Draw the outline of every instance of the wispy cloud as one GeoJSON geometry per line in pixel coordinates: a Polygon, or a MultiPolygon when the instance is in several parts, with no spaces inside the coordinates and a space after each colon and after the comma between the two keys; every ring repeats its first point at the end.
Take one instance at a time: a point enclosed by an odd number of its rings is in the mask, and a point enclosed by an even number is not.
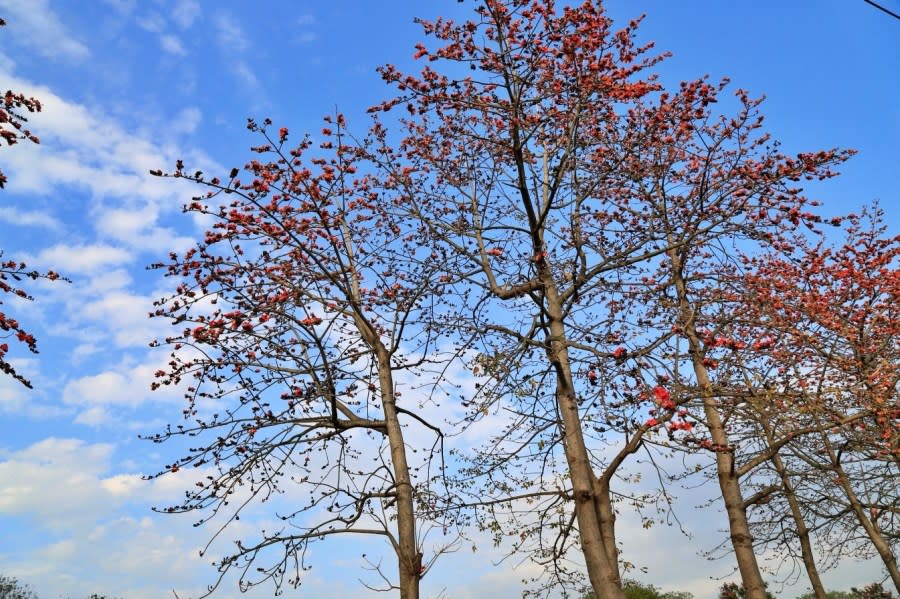
{"type": "Polygon", "coordinates": [[[171,13],[171,17],[179,28],[186,29],[192,25],[200,15],[201,12],[199,3],[195,0],[177,0],[171,13]]]}
{"type": "MultiPolygon", "coordinates": [[[[79,438],[49,437],[13,452],[0,451],[0,513],[13,517],[13,527],[3,530],[14,538],[30,540],[16,554],[4,554],[4,564],[35,587],[40,596],[86,596],[100,588],[111,596],[125,596],[131,599],[156,599],[161,596],[159,573],[165,572],[165,585],[181,596],[202,596],[204,583],[214,580],[215,573],[208,561],[217,557],[216,545],[203,557],[198,553],[212,534],[208,528],[191,528],[194,515],[154,515],[149,510],[151,505],[164,506],[180,502],[184,491],[210,471],[202,469],[187,469],[152,480],[144,480],[133,463],[128,469],[118,465],[119,446],[113,443],[91,443],[79,438]],[[28,522],[27,527],[16,528],[15,515],[28,522]]],[[[248,535],[273,522],[260,523],[251,513],[226,531],[221,546],[229,546],[236,534],[248,535]]],[[[260,587],[240,596],[255,599],[272,596],[271,587],[260,587]]],[[[147,454],[155,448],[146,441],[147,454]]]]}
{"type": "Polygon", "coordinates": [[[249,41],[237,21],[232,16],[225,13],[219,13],[214,20],[214,24],[216,31],[216,40],[220,47],[225,50],[242,51],[250,47],[249,41]]]}
{"type": "Polygon", "coordinates": [[[293,39],[298,43],[305,44],[318,39],[318,34],[309,28],[317,22],[313,14],[303,14],[296,18],[296,24],[299,26],[300,30],[296,32],[293,39]]]}
{"type": "Polygon", "coordinates": [[[17,226],[41,227],[57,231],[62,230],[62,224],[59,220],[45,212],[37,211],[21,210],[10,207],[0,207],[0,220],[17,226]]]}
{"type": "Polygon", "coordinates": [[[165,34],[160,37],[160,44],[165,52],[179,56],[185,56],[187,53],[179,39],[175,35],[169,34],[165,34]]]}
{"type": "Polygon", "coordinates": [[[144,30],[158,35],[159,42],[163,50],[168,53],[178,56],[185,56],[187,53],[180,39],[172,33],[167,31],[170,27],[165,18],[160,14],[156,12],[150,12],[139,17],[136,21],[137,25],[144,30]]]}
{"type": "Polygon", "coordinates": [[[157,380],[153,374],[165,366],[166,356],[157,356],[151,361],[135,365],[123,364],[112,369],[74,379],[67,384],[63,393],[63,403],[82,410],[76,418],[76,422],[93,425],[105,423],[119,419],[125,414],[122,408],[133,408],[146,402],[165,402],[180,398],[184,389],[169,387],[163,387],[155,391],[151,390],[151,383],[157,380]]]}
{"type": "Polygon", "coordinates": [[[67,273],[76,274],[86,274],[108,266],[122,265],[132,261],[133,255],[124,249],[104,244],[77,245],[59,244],[42,250],[37,257],[37,262],[42,266],[52,267],[67,273]]]}
{"type": "Polygon", "coordinates": [[[260,83],[254,72],[249,67],[246,62],[241,60],[234,63],[233,70],[235,74],[243,83],[248,88],[253,89],[257,89],[260,87],[260,83]]]}
{"type": "Polygon", "coordinates": [[[130,14],[135,9],[137,4],[137,0],[103,0],[104,3],[112,7],[117,12],[124,15],[130,14]]]}
{"type": "MultiPolygon", "coordinates": [[[[62,98],[48,90],[0,71],[0,79],[13,88],[41,98],[44,110],[32,118],[33,129],[42,137],[41,145],[25,144],[4,156],[10,180],[7,192],[49,195],[59,187],[89,191],[95,228],[104,238],[119,242],[124,250],[153,251],[185,248],[191,240],[162,225],[158,222],[164,213],[176,212],[193,192],[184,181],[161,180],[149,174],[148,170],[173,165],[177,157],[187,158],[191,166],[210,172],[223,170],[204,154],[183,152],[173,145],[152,140],[126,130],[114,119],[62,98]]],[[[188,109],[181,114],[188,129],[197,125],[201,116],[197,109],[188,109]]],[[[72,256],[60,256],[63,261],[80,260],[72,256]]],[[[19,214],[11,210],[5,215],[11,218],[19,214]]]]}
{"type": "Polygon", "coordinates": [[[162,15],[156,12],[152,12],[139,17],[136,22],[140,28],[153,33],[161,33],[166,27],[166,22],[162,15]]]}
{"type": "Polygon", "coordinates": [[[76,62],[91,56],[88,47],[80,41],[71,36],[49,5],[47,0],[0,0],[0,8],[5,13],[5,17],[11,26],[10,31],[19,41],[45,57],[76,62]]]}
{"type": "Polygon", "coordinates": [[[190,134],[194,133],[201,122],[203,118],[202,111],[196,107],[189,107],[182,110],[171,122],[171,128],[173,132],[190,134]]]}

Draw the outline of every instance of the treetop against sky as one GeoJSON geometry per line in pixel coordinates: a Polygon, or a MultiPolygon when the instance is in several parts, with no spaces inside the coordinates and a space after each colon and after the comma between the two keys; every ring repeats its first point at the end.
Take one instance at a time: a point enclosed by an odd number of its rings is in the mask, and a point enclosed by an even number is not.
{"type": "MultiPolygon", "coordinates": [[[[363,0],[329,3],[204,3],[191,0],[65,2],[0,0],[0,16],[7,22],[0,51],[0,80],[5,88],[41,99],[41,112],[26,114],[40,145],[22,142],[2,149],[2,172],[8,179],[0,195],[0,245],[7,260],[69,277],[72,283],[43,279],[22,282],[36,301],[4,296],[0,311],[14,315],[37,340],[40,354],[33,355],[9,341],[9,362],[34,390],[5,375],[0,380],[0,528],[8,542],[0,551],[0,572],[31,583],[42,597],[87,595],[94,591],[123,597],[198,596],[215,577],[209,562],[235,540],[278,525],[266,504],[233,522],[207,555],[199,556],[212,534],[210,527],[191,527],[197,514],[160,515],[149,508],[178,505],[199,471],[179,462],[194,445],[189,438],[158,445],[137,438],[181,422],[184,390],[170,385],[151,392],[159,371],[170,369],[168,351],[147,347],[177,330],[162,318],[147,319],[155,300],[175,294],[178,281],[144,267],[189,250],[216,221],[215,211],[180,211],[201,190],[187,181],[150,176],[149,170],[173,171],[179,159],[208,178],[223,177],[255,156],[246,149],[261,142],[246,126],[248,117],[273,120],[269,132],[277,143],[281,126],[289,129],[289,149],[309,130],[314,147],[327,140],[322,116],[343,113],[350,131],[361,139],[369,125],[368,109],[395,94],[375,68],[390,63],[403,73],[417,73],[427,61],[415,44],[427,41],[413,17],[467,19],[474,2],[390,2],[374,7],[363,0]],[[142,480],[169,465],[166,476],[142,480]]],[[[617,30],[645,12],[636,34],[639,44],[655,42],[648,56],[670,51],[673,55],[651,69],[667,89],[708,74],[711,85],[728,76],[733,82],[719,101],[722,112],[734,113],[733,89],[747,89],[750,97],[767,96],[759,111],[785,154],[838,147],[857,151],[835,180],[803,183],[807,196],[823,202],[818,211],[828,217],[860,211],[863,205],[880,199],[888,235],[898,232],[896,152],[900,117],[895,61],[900,54],[900,23],[861,1],[758,2],[749,7],[710,1],[689,4],[613,0],[603,3],[617,30]]],[[[645,529],[646,520],[623,508],[616,523],[622,558],[637,569],[625,573],[668,590],[687,590],[700,599],[714,596],[722,578],[736,579],[732,557],[710,562],[701,554],[728,537],[720,500],[698,511],[693,508],[719,495],[714,482],[687,492],[675,486],[677,522],[645,529]]],[[[495,567],[509,545],[495,549],[490,534],[470,530],[422,578],[422,596],[519,597],[523,580],[537,577],[545,567],[514,557],[495,567]]],[[[373,563],[394,575],[394,556],[377,538],[355,537],[311,545],[302,591],[316,597],[366,596],[357,579],[376,586],[381,582],[373,563]]],[[[880,576],[876,559],[823,572],[826,587],[840,589],[864,585],[880,576]]],[[[499,411],[491,414],[447,444],[466,449],[484,444],[504,421],[499,411]]],[[[453,362],[447,372],[462,396],[477,397],[481,383],[464,364],[453,362]]],[[[774,590],[778,596],[799,596],[809,584],[801,573],[774,590]]],[[[408,426],[407,446],[433,445],[433,430],[408,426]]],[[[461,419],[467,411],[448,400],[431,416],[461,419]]],[[[662,383],[653,380],[658,414],[639,413],[643,424],[665,412],[662,383]]],[[[227,579],[215,596],[239,597],[234,579],[227,579]]],[[[484,247],[494,264],[505,263],[500,244],[484,247]]],[[[283,510],[302,498],[288,495],[273,502],[283,510]]],[[[782,559],[774,551],[760,555],[764,568],[782,559]]],[[[419,265],[417,282],[429,281],[431,264],[419,265]]],[[[272,588],[263,586],[242,596],[269,596],[272,588]]],[[[398,108],[382,117],[392,132],[398,108]]],[[[402,385],[415,387],[409,373],[397,372],[402,385]]],[[[627,491],[654,489],[647,478],[627,491]]],[[[402,346],[411,354],[419,337],[402,346]]],[[[586,367],[580,385],[592,385],[586,367]]],[[[394,183],[379,180],[386,194],[394,183]]],[[[497,365],[482,361],[481,373],[497,365]]]]}

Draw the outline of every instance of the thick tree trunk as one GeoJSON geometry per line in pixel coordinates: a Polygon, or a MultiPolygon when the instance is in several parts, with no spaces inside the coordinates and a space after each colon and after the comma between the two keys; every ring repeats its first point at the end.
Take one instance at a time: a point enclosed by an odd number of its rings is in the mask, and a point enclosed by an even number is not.
{"type": "Polygon", "coordinates": [[[612,511],[607,489],[605,503],[609,511],[606,527],[601,525],[601,514],[606,513],[601,490],[591,465],[583,434],[569,358],[560,299],[546,264],[545,295],[550,334],[548,357],[557,374],[556,399],[562,420],[562,434],[566,459],[572,484],[575,504],[575,513],[580,535],[581,544],[590,581],[597,599],[625,599],[618,570],[612,524],[612,511]]]}
{"type": "Polygon", "coordinates": [[[612,505],[610,488],[606,477],[602,477],[597,480],[595,491],[595,505],[600,526],[603,543],[607,558],[614,569],[618,584],[621,584],[620,573],[618,569],[618,550],[616,545],[615,528],[615,513],[612,505]]]}
{"type": "Polygon", "coordinates": [[[376,346],[376,359],[378,363],[379,381],[396,490],[396,511],[397,515],[396,550],[398,559],[400,599],[419,599],[419,583],[422,572],[422,556],[416,544],[414,501],[413,492],[402,431],[398,417],[392,372],[390,366],[390,357],[386,349],[379,342],[376,346]]]}
{"type": "Polygon", "coordinates": [[[729,523],[730,538],[747,599],[766,599],[765,585],[753,548],[753,543],[732,451],[729,447],[729,440],[720,415],[708,370],[703,363],[704,352],[701,339],[697,331],[695,307],[690,304],[687,287],[683,275],[681,258],[675,250],[667,252],[671,262],[672,278],[676,291],[682,330],[688,342],[688,349],[695,376],[702,395],[702,404],[711,441],[716,449],[716,472],[729,523]]]}

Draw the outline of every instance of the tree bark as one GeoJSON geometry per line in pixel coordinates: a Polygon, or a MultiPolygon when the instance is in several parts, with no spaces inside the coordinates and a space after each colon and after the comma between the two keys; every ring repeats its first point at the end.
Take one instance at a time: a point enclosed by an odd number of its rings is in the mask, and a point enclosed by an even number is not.
{"type": "Polygon", "coordinates": [[[836,477],[835,481],[843,491],[855,516],[865,531],[882,560],[888,573],[896,588],[900,593],[900,569],[890,546],[878,529],[875,523],[868,516],[864,507],[855,492],[832,444],[827,435],[823,433],[822,437],[824,446],[836,477]]]}
{"type": "MultiPolygon", "coordinates": [[[[608,517],[605,529],[601,524],[601,514],[606,514],[600,486],[591,466],[583,434],[566,342],[566,336],[560,299],[548,265],[542,262],[541,267],[550,333],[548,357],[557,374],[556,399],[562,420],[562,438],[573,489],[575,508],[581,543],[589,578],[597,599],[625,599],[621,584],[615,552],[615,541],[612,535],[612,519],[608,517]]],[[[611,505],[607,488],[606,504],[611,515],[611,505]]]]}
{"type": "MultiPolygon", "coordinates": [[[[813,593],[817,599],[827,599],[827,594],[818,572],[808,530],[791,480],[786,466],[779,453],[775,452],[770,460],[780,479],[782,488],[789,505],[792,518],[796,524],[798,540],[800,544],[803,563],[809,579],[813,593]]],[[[767,416],[760,413],[759,418],[765,432],[768,446],[771,447],[775,441],[767,416]]]]}
{"type": "Polygon", "coordinates": [[[421,554],[416,545],[415,517],[413,492],[402,431],[399,421],[389,354],[385,347],[378,341],[375,348],[378,367],[379,381],[396,490],[397,536],[395,549],[398,557],[400,599],[419,599],[419,583],[422,572],[421,554]]]}
{"type": "Polygon", "coordinates": [[[733,451],[729,446],[729,440],[720,415],[708,370],[703,363],[704,353],[700,336],[697,331],[695,307],[691,305],[683,272],[683,263],[680,255],[674,249],[666,253],[671,260],[672,280],[676,290],[681,328],[688,342],[688,350],[695,377],[701,392],[703,408],[711,441],[715,447],[717,478],[728,517],[731,542],[746,594],[746,599],[766,599],[766,589],[753,548],[753,540],[746,515],[746,510],[735,466],[733,451]]]}
{"type": "Polygon", "coordinates": [[[615,528],[615,522],[616,518],[614,509],[612,505],[611,494],[608,481],[606,477],[602,477],[597,480],[595,492],[595,505],[600,526],[602,539],[607,556],[607,558],[614,569],[618,584],[621,584],[621,579],[618,567],[618,550],[616,545],[615,528]]]}

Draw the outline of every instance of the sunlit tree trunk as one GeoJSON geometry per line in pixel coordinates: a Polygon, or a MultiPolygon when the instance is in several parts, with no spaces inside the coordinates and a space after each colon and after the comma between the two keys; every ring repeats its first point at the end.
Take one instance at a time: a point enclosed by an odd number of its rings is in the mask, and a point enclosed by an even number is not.
{"type": "Polygon", "coordinates": [[[691,304],[685,279],[682,260],[677,251],[671,249],[668,253],[671,264],[671,274],[676,293],[680,316],[680,326],[688,342],[688,350],[696,381],[702,395],[702,404],[710,439],[715,449],[716,469],[717,477],[728,519],[731,542],[746,594],[747,599],[766,599],[765,585],[755,554],[744,502],[735,465],[735,457],[729,445],[729,439],[723,424],[707,367],[703,363],[703,348],[701,338],[697,331],[695,307],[691,304]]]}
{"type": "Polygon", "coordinates": [[[612,522],[607,515],[606,536],[601,527],[602,514],[607,513],[603,505],[610,506],[607,484],[605,501],[601,496],[603,489],[598,483],[589,459],[578,410],[578,405],[565,341],[566,337],[561,304],[548,266],[544,263],[541,268],[545,285],[545,293],[550,335],[548,357],[557,374],[556,398],[560,413],[565,453],[573,490],[576,517],[588,575],[596,597],[600,599],[624,599],[615,551],[612,522]]]}

